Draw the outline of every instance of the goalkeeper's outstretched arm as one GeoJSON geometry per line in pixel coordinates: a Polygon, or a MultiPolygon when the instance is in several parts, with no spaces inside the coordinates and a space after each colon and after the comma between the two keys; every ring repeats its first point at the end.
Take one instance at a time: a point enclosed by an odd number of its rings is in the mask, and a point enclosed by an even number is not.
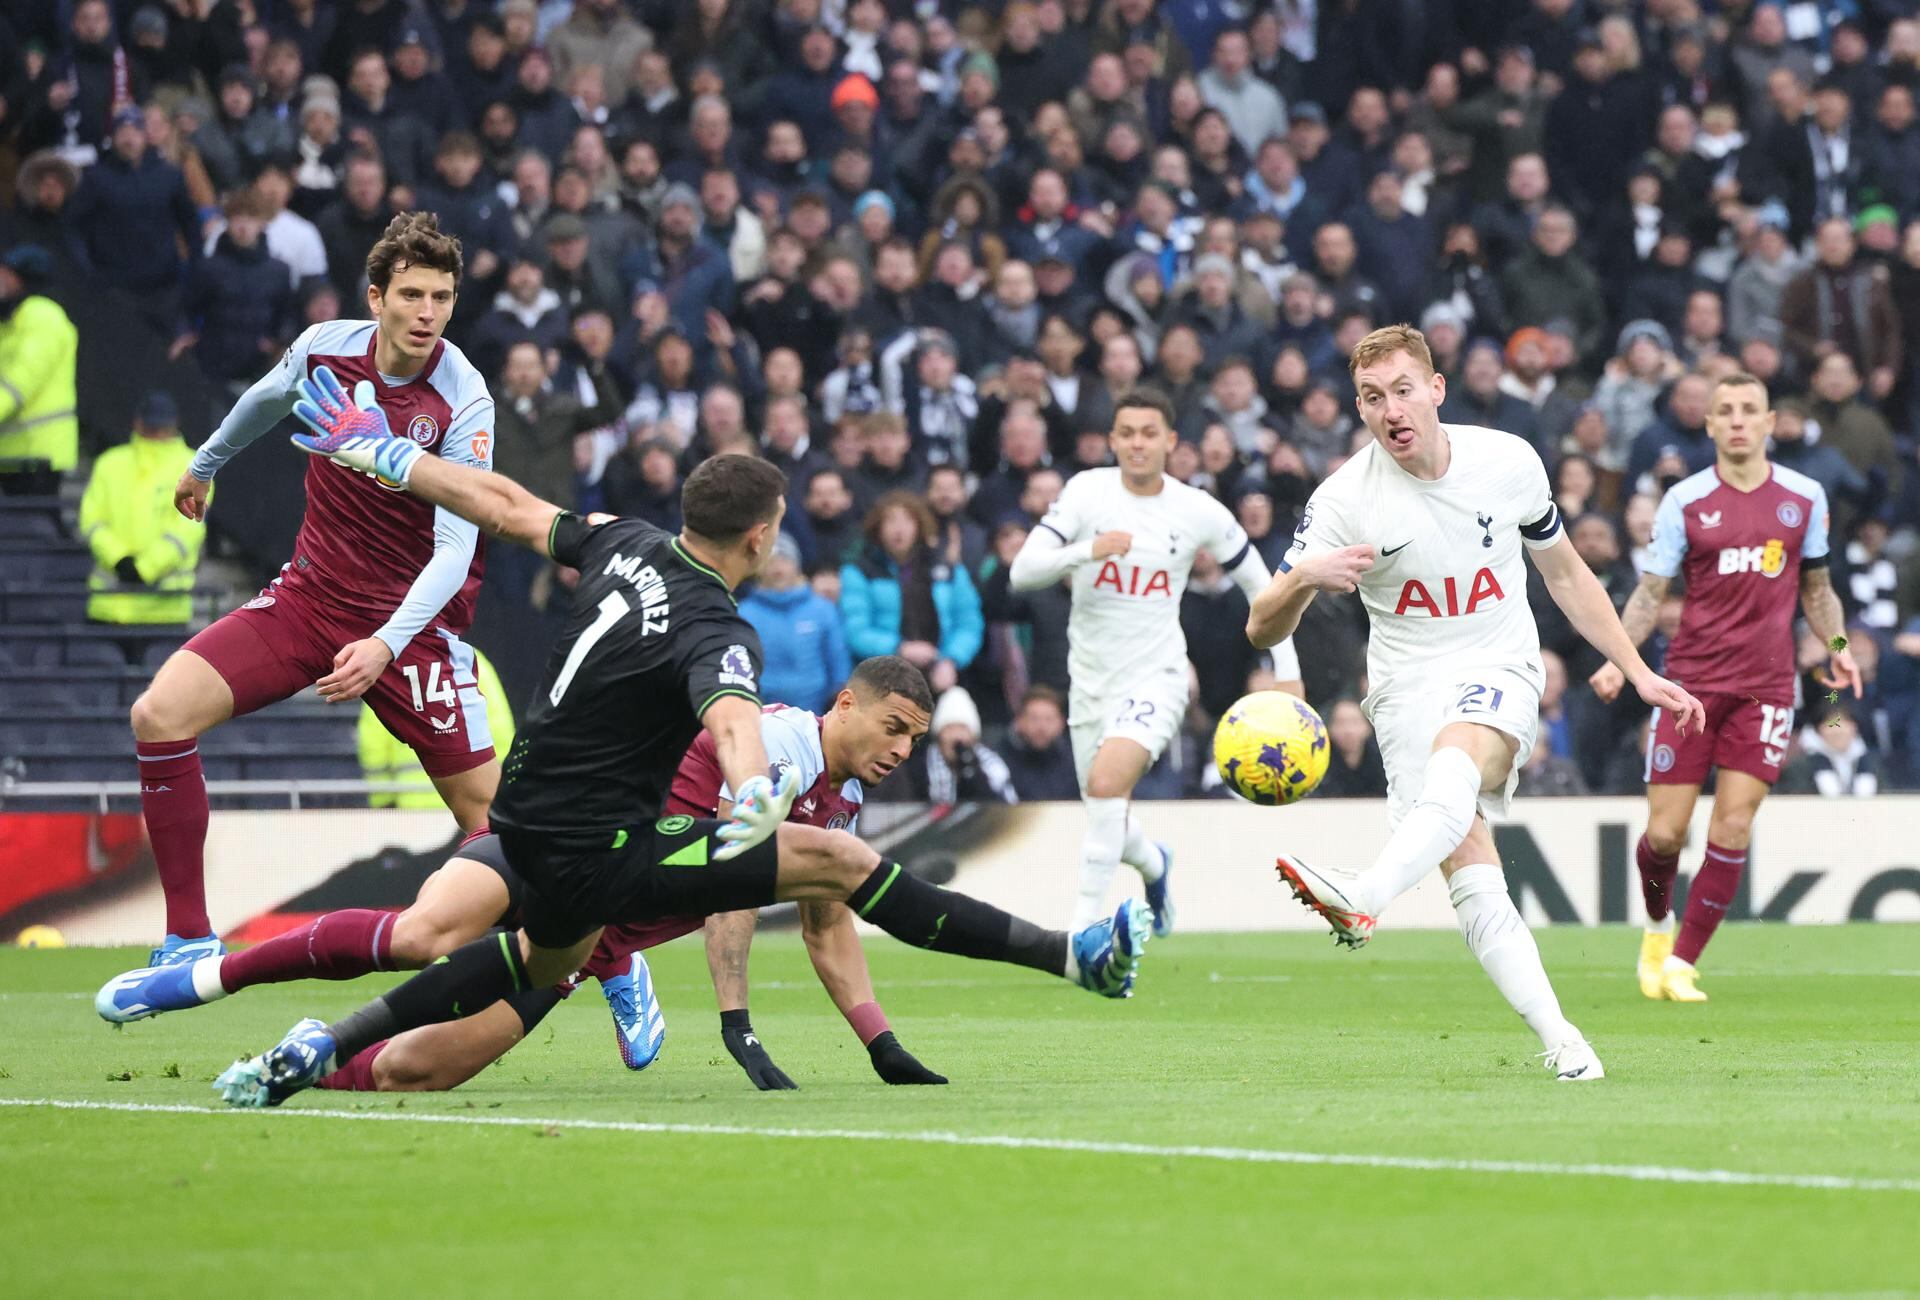
{"type": "Polygon", "coordinates": [[[490,536],[524,545],[544,556],[551,556],[550,539],[555,521],[563,512],[561,508],[532,494],[512,479],[496,472],[450,463],[433,456],[421,456],[412,466],[405,481],[408,492],[475,524],[490,536]]]}

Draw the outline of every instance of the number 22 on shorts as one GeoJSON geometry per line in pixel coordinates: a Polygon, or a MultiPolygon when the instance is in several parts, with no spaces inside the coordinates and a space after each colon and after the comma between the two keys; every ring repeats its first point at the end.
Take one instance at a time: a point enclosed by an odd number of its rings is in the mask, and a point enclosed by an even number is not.
{"type": "Polygon", "coordinates": [[[1154,701],[1127,698],[1114,716],[1113,725],[1118,726],[1126,725],[1145,726],[1155,711],[1154,701]]]}

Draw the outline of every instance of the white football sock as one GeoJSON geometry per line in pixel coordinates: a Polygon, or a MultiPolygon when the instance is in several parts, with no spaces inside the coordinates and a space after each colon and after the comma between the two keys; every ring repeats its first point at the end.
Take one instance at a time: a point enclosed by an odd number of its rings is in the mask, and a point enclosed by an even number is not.
{"type": "Polygon", "coordinates": [[[1127,800],[1120,798],[1105,799],[1088,797],[1083,800],[1088,820],[1083,843],[1079,894],[1071,928],[1078,930],[1099,920],[1105,913],[1104,904],[1110,882],[1120,861],[1126,836],[1127,800]]]}
{"type": "Polygon", "coordinates": [[[1121,860],[1138,871],[1145,882],[1151,884],[1160,880],[1165,871],[1165,860],[1160,847],[1146,835],[1137,820],[1129,815],[1126,820],[1126,832],[1121,854],[1121,860]]]}
{"type": "Polygon", "coordinates": [[[1582,1035],[1564,1016],[1544,968],[1535,941],[1509,895],[1501,868],[1492,864],[1474,864],[1456,871],[1450,881],[1450,898],[1466,942],[1502,995],[1549,1049],[1582,1035]]]}
{"type": "Polygon", "coordinates": [[[1482,782],[1477,763],[1463,750],[1452,746],[1436,751],[1428,760],[1420,793],[1371,866],[1359,874],[1353,895],[1362,910],[1375,917],[1440,864],[1463,842],[1473,826],[1482,782]]]}
{"type": "Polygon", "coordinates": [[[1665,917],[1658,920],[1647,920],[1644,925],[1647,932],[1666,935],[1674,933],[1675,927],[1675,919],[1673,911],[1670,909],[1665,917]]]}
{"type": "Polygon", "coordinates": [[[228,991],[220,981],[220,973],[223,956],[216,955],[198,959],[192,964],[190,977],[196,996],[204,1003],[217,1000],[228,995],[228,991]]]}

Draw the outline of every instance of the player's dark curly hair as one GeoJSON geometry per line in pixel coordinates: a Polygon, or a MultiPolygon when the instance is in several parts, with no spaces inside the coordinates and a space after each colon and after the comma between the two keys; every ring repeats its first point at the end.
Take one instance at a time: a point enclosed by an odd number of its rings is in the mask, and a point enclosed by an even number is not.
{"type": "Polygon", "coordinates": [[[752,455],[726,454],[711,457],[696,467],[687,477],[680,496],[685,530],[721,546],[733,543],[756,525],[772,521],[787,488],[787,476],[773,465],[752,455]]]}
{"type": "Polygon", "coordinates": [[[420,211],[402,213],[395,216],[368,254],[366,269],[368,282],[384,294],[395,272],[418,266],[451,274],[457,291],[463,270],[462,246],[458,239],[441,231],[434,213],[420,211]]]}
{"type": "Polygon", "coordinates": [[[925,676],[920,669],[907,660],[897,655],[881,655],[865,659],[855,667],[847,682],[848,688],[870,699],[899,695],[924,712],[932,713],[933,697],[925,676]]]}

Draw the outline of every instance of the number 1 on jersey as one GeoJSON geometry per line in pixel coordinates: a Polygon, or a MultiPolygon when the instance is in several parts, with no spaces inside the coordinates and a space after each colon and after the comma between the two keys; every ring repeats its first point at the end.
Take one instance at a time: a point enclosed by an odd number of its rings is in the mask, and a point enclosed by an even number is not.
{"type": "Polygon", "coordinates": [[[578,637],[568,655],[549,693],[550,704],[558,705],[569,687],[584,659],[601,638],[605,636],[619,619],[631,612],[631,606],[620,591],[609,592],[598,605],[598,616],[578,637]]]}

